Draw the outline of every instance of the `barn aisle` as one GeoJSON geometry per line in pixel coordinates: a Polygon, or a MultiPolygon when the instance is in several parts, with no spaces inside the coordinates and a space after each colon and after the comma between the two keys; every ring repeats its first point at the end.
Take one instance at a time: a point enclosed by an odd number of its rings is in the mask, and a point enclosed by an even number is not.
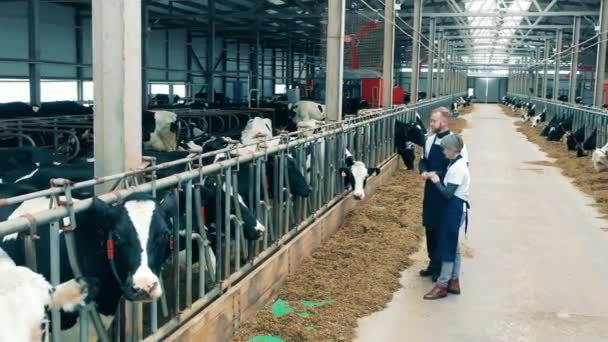
{"type": "Polygon", "coordinates": [[[544,154],[515,130],[511,123],[512,119],[505,116],[497,105],[476,105],[475,113],[467,116],[473,127],[463,133],[471,155],[472,189],[472,221],[466,243],[473,250],[472,257],[464,258],[462,280],[463,294],[436,301],[425,301],[421,298],[431,287],[430,280],[420,278],[416,273],[425,265],[424,254],[418,253],[416,265],[404,272],[401,280],[403,287],[385,310],[360,320],[357,333],[359,342],[392,341],[598,341],[608,341],[608,302],[604,292],[608,290],[608,222],[597,219],[599,213],[590,206],[591,200],[573,186],[557,169],[532,163],[544,160],[544,154]]]}

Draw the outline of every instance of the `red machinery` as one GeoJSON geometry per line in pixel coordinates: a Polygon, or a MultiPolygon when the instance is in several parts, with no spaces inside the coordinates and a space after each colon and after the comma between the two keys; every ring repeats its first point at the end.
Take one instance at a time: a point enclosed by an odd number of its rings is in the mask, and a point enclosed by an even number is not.
{"type": "Polygon", "coordinates": [[[605,96],[605,102],[603,103],[608,104],[608,83],[604,83],[603,88],[604,88],[605,96]]]}
{"type": "MultiPolygon", "coordinates": [[[[361,98],[367,101],[371,109],[372,108],[378,108],[382,107],[383,101],[383,83],[381,78],[361,78],[361,98]]],[[[405,89],[402,87],[393,87],[393,104],[404,104],[404,97],[405,89]]]]}

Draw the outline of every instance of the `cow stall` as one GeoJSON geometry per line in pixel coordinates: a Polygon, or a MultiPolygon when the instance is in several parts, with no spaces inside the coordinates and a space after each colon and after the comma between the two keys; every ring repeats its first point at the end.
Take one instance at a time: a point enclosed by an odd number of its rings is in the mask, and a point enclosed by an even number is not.
{"type": "MultiPolygon", "coordinates": [[[[211,152],[193,154],[161,160],[160,155],[142,160],[142,168],[128,172],[75,182],[57,176],[51,188],[31,193],[17,193],[0,200],[0,207],[18,206],[27,201],[36,200],[44,204],[25,216],[17,216],[0,223],[0,237],[19,235],[13,239],[25,247],[29,267],[34,269],[50,267],[49,279],[58,281],[61,270],[70,269],[76,276],[91,265],[81,265],[75,237],[80,229],[86,229],[81,216],[96,205],[92,198],[75,199],[74,194],[81,190],[103,183],[113,184],[114,190],[98,198],[109,205],[129,207],[130,196],[142,196],[162,207],[170,203],[166,224],[170,232],[165,246],[168,252],[157,275],[163,295],[151,303],[139,301],[137,297],[119,301],[110,334],[93,305],[80,310],[78,323],[82,338],[92,332],[103,341],[131,339],[152,341],[167,338],[178,338],[185,322],[196,322],[195,318],[205,314],[205,307],[226,297],[226,291],[234,288],[331,208],[343,202],[348,195],[340,169],[345,166],[344,151],[348,150],[356,159],[371,167],[382,165],[394,156],[393,142],[395,121],[414,121],[417,113],[426,119],[433,108],[450,104],[453,97],[446,97],[408,107],[398,107],[308,130],[259,140],[246,146],[226,146],[211,152]],[[42,242],[36,239],[44,230],[49,237],[50,260],[39,259],[33,247],[42,242]],[[308,185],[303,190],[296,177],[308,185]],[[248,153],[236,153],[245,148],[248,153]],[[207,163],[208,159],[220,161],[207,163]]],[[[106,255],[105,263],[122,258],[116,239],[103,238],[103,250],[106,255]]],[[[59,312],[52,311],[53,338],[61,338],[59,312]]],[[[229,330],[215,329],[217,333],[225,334],[229,330]]],[[[254,296],[253,301],[264,300],[254,296]]]]}

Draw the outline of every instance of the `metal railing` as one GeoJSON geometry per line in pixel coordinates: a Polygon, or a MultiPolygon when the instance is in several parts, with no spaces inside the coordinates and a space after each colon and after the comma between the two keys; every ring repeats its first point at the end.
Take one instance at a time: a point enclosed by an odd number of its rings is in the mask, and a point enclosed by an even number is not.
{"type": "MultiPolygon", "coordinates": [[[[92,199],[72,201],[72,191],[106,182],[121,182],[126,186],[98,197],[109,203],[119,202],[133,192],[147,192],[155,196],[160,191],[184,192],[183,203],[177,195],[178,206],[184,210],[174,214],[174,236],[185,236],[185,246],[181,246],[177,238],[170,263],[163,271],[174,291],[164,291],[159,311],[158,304],[125,303],[115,318],[126,341],[147,340],[152,341],[162,339],[220,295],[315,220],[346,194],[339,169],[344,164],[344,151],[347,147],[355,158],[371,166],[381,165],[394,155],[393,146],[395,120],[412,121],[417,113],[427,121],[433,108],[449,105],[454,99],[450,96],[421,102],[411,107],[403,106],[329,124],[316,129],[279,136],[251,145],[252,149],[246,154],[203,166],[202,159],[233,151],[231,147],[210,153],[194,155],[190,157],[145,168],[77,183],[61,179],[53,181],[54,187],[43,191],[0,200],[0,207],[20,203],[31,198],[51,197],[51,209],[0,222],[0,237],[14,233],[23,233],[30,266],[40,264],[32,250],[36,230],[50,229],[51,267],[51,284],[59,284],[59,231],[65,233],[69,261],[75,276],[80,275],[72,234],[77,225],[75,214],[90,207],[92,199]],[[222,188],[229,189],[223,199],[224,211],[216,216],[215,229],[215,241],[209,241],[210,222],[205,222],[201,212],[201,187],[209,180],[216,182],[214,203],[218,204],[222,197],[222,188]],[[254,215],[266,228],[258,242],[244,240],[243,219],[239,207],[238,193],[244,194],[254,215]],[[305,177],[312,190],[307,198],[291,195],[287,158],[294,158],[299,170],[305,177]],[[156,171],[183,165],[183,172],[159,179],[155,179],[156,171]],[[195,275],[192,258],[193,245],[199,247],[201,258],[195,275]],[[250,185],[246,191],[238,191],[239,177],[244,172],[250,185]],[[179,250],[185,251],[186,265],[183,275],[179,263],[179,250]],[[213,271],[209,260],[212,242],[217,263],[213,271]],[[273,173],[273,187],[266,186],[269,172],[273,173]],[[69,217],[71,227],[63,227],[63,217],[69,217]],[[232,224],[222,227],[221,218],[232,224]],[[68,200],[64,203],[58,200],[63,195],[68,200]],[[231,225],[236,228],[232,239],[231,225]],[[143,179],[149,182],[138,183],[143,179]]],[[[94,324],[101,341],[118,340],[118,336],[108,336],[94,308],[91,304],[80,312],[81,331],[87,331],[89,318],[94,324]]],[[[53,341],[59,341],[60,319],[58,311],[52,311],[53,341]]],[[[82,333],[81,341],[86,340],[86,333],[82,333]]]]}
{"type": "Polygon", "coordinates": [[[536,105],[536,114],[541,113],[546,107],[546,122],[550,122],[554,117],[565,118],[572,118],[572,132],[576,131],[582,127],[585,127],[585,138],[589,137],[595,130],[597,133],[597,147],[602,146],[608,143],[608,112],[602,110],[598,108],[541,98],[537,97],[518,94],[508,94],[508,96],[521,99],[525,102],[529,102],[536,105]]]}

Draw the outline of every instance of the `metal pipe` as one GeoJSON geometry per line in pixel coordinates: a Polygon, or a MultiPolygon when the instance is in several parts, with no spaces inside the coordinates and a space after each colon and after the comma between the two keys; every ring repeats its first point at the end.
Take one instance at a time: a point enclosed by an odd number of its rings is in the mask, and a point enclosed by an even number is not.
{"type": "MultiPolygon", "coordinates": [[[[420,42],[421,20],[421,14],[422,0],[413,0],[414,4],[413,21],[414,26],[413,30],[412,47],[412,54],[411,65],[412,69],[411,76],[411,98],[410,103],[415,104],[418,99],[418,88],[419,76],[420,42]]],[[[386,1],[387,7],[389,3],[394,5],[394,1],[386,1]]],[[[387,25],[393,26],[393,22],[384,24],[387,25]]],[[[393,53],[394,52],[390,51],[392,57],[393,53]]],[[[385,27],[385,33],[386,31],[386,25],[385,27]]]]}
{"type": "MultiPolygon", "coordinates": [[[[27,4],[28,16],[27,14],[28,24],[28,54],[30,60],[36,60],[40,59],[41,52],[40,47],[40,0],[28,0],[27,4]]],[[[40,65],[36,63],[29,63],[29,79],[30,101],[30,105],[40,105],[41,101],[41,84],[40,65]]]]}
{"type": "Polygon", "coordinates": [[[554,74],[554,80],[553,99],[557,101],[559,97],[560,83],[560,78],[561,60],[563,31],[558,29],[556,40],[556,48],[554,74]]]}
{"type": "Polygon", "coordinates": [[[578,45],[580,40],[581,16],[576,16],[574,19],[573,34],[573,38],[571,46],[571,65],[569,85],[569,103],[575,103],[576,94],[577,86],[577,82],[578,74],[577,76],[578,66],[578,59],[579,49],[578,45]]]}

